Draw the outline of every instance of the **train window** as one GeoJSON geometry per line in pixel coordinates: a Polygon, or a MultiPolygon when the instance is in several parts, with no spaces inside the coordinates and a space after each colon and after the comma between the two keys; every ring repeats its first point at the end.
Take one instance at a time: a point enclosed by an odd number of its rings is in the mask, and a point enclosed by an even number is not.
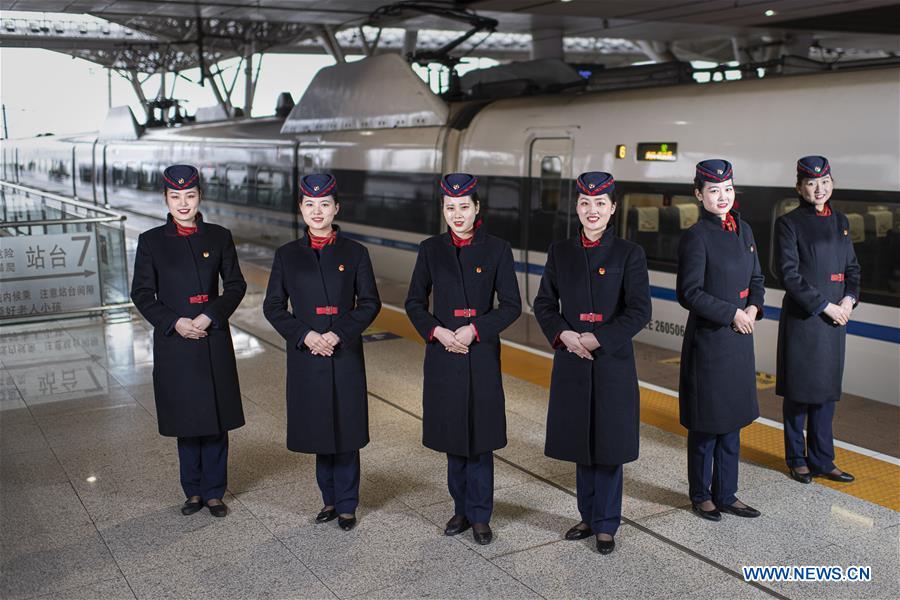
{"type": "Polygon", "coordinates": [[[625,227],[625,237],[643,247],[649,260],[677,263],[678,247],[682,233],[696,223],[700,215],[699,205],[693,196],[656,193],[628,193],[623,197],[618,210],[622,211],[625,227]]]}
{"type": "Polygon", "coordinates": [[[287,186],[287,182],[289,178],[285,172],[269,170],[270,169],[260,169],[257,173],[257,203],[262,206],[273,208],[281,208],[287,205],[290,192],[287,186]]]}
{"type": "Polygon", "coordinates": [[[221,180],[218,176],[215,166],[200,166],[200,171],[204,197],[210,200],[217,201],[225,201],[225,192],[223,188],[221,180]]]}
{"type": "Polygon", "coordinates": [[[546,156],[541,159],[540,192],[540,202],[541,210],[548,212],[555,213],[559,206],[562,187],[562,159],[558,156],[546,156]]]}
{"type": "Polygon", "coordinates": [[[112,185],[116,187],[123,186],[125,183],[125,167],[122,163],[113,163],[112,170],[112,185]]]}
{"type": "Polygon", "coordinates": [[[245,204],[248,202],[248,193],[249,181],[247,169],[242,166],[227,166],[225,176],[227,188],[227,202],[245,204]]]}
{"type": "Polygon", "coordinates": [[[59,181],[63,180],[68,177],[68,171],[66,163],[61,160],[51,160],[48,175],[49,179],[59,181]]]}
{"type": "MultiPolygon", "coordinates": [[[[900,204],[893,202],[873,202],[849,200],[832,200],[831,205],[833,209],[846,215],[849,224],[848,233],[853,244],[861,272],[861,294],[865,300],[866,292],[880,296],[900,297],[900,204]]],[[[775,219],[800,205],[800,200],[794,197],[783,200],[775,206],[775,219]]],[[[774,252],[771,252],[770,267],[772,273],[776,273],[774,266],[774,252]]],[[[774,240],[774,218],[772,239],[774,240]]]]}
{"type": "Polygon", "coordinates": [[[138,188],[140,180],[140,170],[136,163],[127,163],[125,170],[125,179],[124,184],[129,187],[138,188]]]}
{"type": "Polygon", "coordinates": [[[895,298],[900,297],[900,207],[897,203],[875,202],[832,201],[832,208],[847,215],[851,238],[861,271],[861,292],[864,297],[867,291],[889,295],[895,298]]]}
{"type": "Polygon", "coordinates": [[[156,164],[143,164],[141,168],[140,177],[138,188],[142,190],[147,190],[154,191],[161,187],[162,187],[157,181],[157,173],[160,171],[156,164]]]}
{"type": "MultiPolygon", "coordinates": [[[[520,179],[512,177],[499,177],[479,176],[479,194],[481,198],[481,210],[490,224],[491,232],[508,241],[515,247],[520,247],[521,243],[520,201],[523,185],[520,179]]],[[[543,251],[547,247],[539,249],[543,251]]]]}
{"type": "MultiPolygon", "coordinates": [[[[352,223],[358,223],[373,227],[421,233],[432,233],[436,230],[443,230],[443,226],[438,226],[440,204],[435,196],[433,175],[429,173],[397,175],[372,173],[364,175],[354,170],[335,173],[340,183],[341,210],[337,220],[352,223]]],[[[289,200],[287,206],[293,211],[293,201],[289,200]]],[[[485,186],[486,182],[480,178],[480,186],[485,186]]]]}

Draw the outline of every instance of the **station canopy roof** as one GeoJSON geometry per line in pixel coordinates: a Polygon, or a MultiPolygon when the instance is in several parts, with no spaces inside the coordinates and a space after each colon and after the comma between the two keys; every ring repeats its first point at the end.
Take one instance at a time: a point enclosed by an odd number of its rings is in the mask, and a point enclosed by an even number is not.
{"type": "MultiPolygon", "coordinates": [[[[764,60],[772,45],[793,45],[796,54],[806,55],[810,48],[842,52],[874,52],[889,56],[900,56],[900,36],[896,36],[900,5],[890,0],[851,0],[842,2],[731,0],[675,2],[668,0],[459,0],[450,3],[433,0],[394,2],[375,0],[4,0],[0,4],[6,11],[32,11],[92,15],[121,28],[119,36],[105,32],[67,36],[52,30],[31,45],[64,51],[109,66],[152,72],[154,67],[177,71],[197,65],[197,45],[201,40],[206,58],[213,61],[245,54],[249,46],[256,52],[324,52],[323,34],[348,51],[370,54],[368,45],[376,44],[381,52],[403,49],[403,30],[419,31],[418,47],[439,47],[472,25],[458,15],[468,12],[497,21],[496,31],[479,33],[458,48],[464,52],[478,45],[479,55],[508,59],[525,59],[533,41],[563,35],[566,60],[628,64],[641,60],[741,60],[764,60]]],[[[5,16],[0,41],[5,47],[14,47],[19,39],[41,37],[40,27],[24,25],[19,37],[16,23],[5,16]]]]}

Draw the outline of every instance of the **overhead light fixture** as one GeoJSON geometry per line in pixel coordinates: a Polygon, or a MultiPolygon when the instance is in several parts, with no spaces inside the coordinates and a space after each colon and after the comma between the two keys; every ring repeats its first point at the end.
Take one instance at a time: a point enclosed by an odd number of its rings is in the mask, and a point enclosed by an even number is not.
{"type": "Polygon", "coordinates": [[[765,16],[770,17],[774,16],[777,14],[775,10],[769,9],[767,9],[764,13],[765,16]]]}
{"type": "Polygon", "coordinates": [[[88,477],[87,477],[86,481],[89,483],[94,483],[97,481],[97,477],[92,475],[88,477]]]}
{"type": "Polygon", "coordinates": [[[561,2],[566,3],[573,1],[571,0],[561,0],[561,2]]]}

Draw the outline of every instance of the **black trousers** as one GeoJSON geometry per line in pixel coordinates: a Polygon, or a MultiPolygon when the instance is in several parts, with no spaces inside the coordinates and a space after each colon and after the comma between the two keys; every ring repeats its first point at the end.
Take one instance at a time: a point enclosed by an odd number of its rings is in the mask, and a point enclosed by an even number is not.
{"type": "Polygon", "coordinates": [[[493,465],[493,452],[486,452],[475,456],[470,457],[448,454],[448,487],[455,504],[455,515],[464,515],[471,523],[489,523],[492,514],[493,504],[493,486],[494,482],[493,465]]]}
{"type": "Polygon", "coordinates": [[[785,398],[783,402],[785,453],[787,465],[793,468],[806,466],[814,473],[828,473],[835,469],[832,424],[837,402],[818,404],[795,403],[785,398]],[[804,425],[808,432],[804,440],[804,425]]]}
{"type": "Polygon", "coordinates": [[[732,505],[736,500],[740,447],[740,429],[724,434],[716,434],[694,431],[688,432],[688,468],[689,490],[691,500],[695,505],[711,499],[717,506],[732,505]]]}
{"type": "Polygon", "coordinates": [[[576,486],[578,507],[582,522],[588,524],[594,534],[604,533],[614,536],[620,524],[621,518],[623,482],[623,465],[586,465],[578,464],[576,472],[576,486]]]}
{"type": "Polygon", "coordinates": [[[316,476],[325,506],[334,506],[339,514],[355,514],[359,501],[360,467],[359,450],[333,454],[316,454],[316,476]]]}
{"type": "Polygon", "coordinates": [[[177,437],[177,442],[180,465],[180,475],[182,487],[186,497],[200,496],[204,502],[214,499],[222,499],[227,485],[228,432],[224,432],[216,435],[192,437],[177,437]]]}

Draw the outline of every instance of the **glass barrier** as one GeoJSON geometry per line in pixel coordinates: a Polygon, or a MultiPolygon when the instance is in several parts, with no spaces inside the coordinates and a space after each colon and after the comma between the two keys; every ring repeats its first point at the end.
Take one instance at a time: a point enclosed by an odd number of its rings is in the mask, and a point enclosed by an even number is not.
{"type": "Polygon", "coordinates": [[[38,320],[55,317],[114,311],[118,314],[130,307],[124,222],[126,217],[113,211],[54,194],[0,181],[0,199],[2,206],[0,229],[0,324],[38,320]]]}

